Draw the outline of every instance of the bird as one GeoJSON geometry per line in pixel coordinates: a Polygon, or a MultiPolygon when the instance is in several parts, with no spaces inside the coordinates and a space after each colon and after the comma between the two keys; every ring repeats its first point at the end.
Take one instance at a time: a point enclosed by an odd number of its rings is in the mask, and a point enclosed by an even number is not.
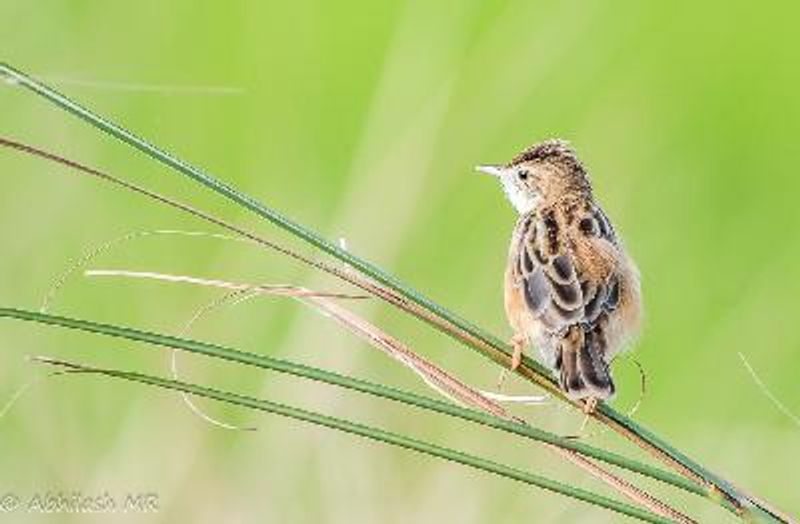
{"type": "Polygon", "coordinates": [[[612,358],[630,345],[639,332],[642,315],[640,273],[607,215],[595,198],[587,169],[568,142],[558,139],[549,139],[526,148],[506,164],[476,166],[478,171],[496,177],[519,216],[512,233],[504,279],[504,303],[506,315],[513,330],[511,370],[520,365],[524,349],[533,346],[538,348],[538,360],[554,373],[563,392],[571,399],[585,401],[584,410],[592,412],[600,400],[607,401],[615,395],[615,386],[609,367],[612,358]]]}

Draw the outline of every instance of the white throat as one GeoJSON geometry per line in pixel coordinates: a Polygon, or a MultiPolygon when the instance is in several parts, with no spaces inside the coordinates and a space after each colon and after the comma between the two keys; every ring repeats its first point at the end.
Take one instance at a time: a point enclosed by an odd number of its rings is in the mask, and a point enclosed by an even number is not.
{"type": "Polygon", "coordinates": [[[502,180],[502,185],[508,199],[520,215],[528,213],[534,209],[538,201],[537,197],[531,195],[526,191],[518,187],[513,180],[502,180]]]}

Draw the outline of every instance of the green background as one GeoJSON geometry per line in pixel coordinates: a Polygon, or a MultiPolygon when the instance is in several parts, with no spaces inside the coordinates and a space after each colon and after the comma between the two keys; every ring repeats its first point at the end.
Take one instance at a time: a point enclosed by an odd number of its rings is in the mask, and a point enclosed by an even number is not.
{"type": "MultiPolygon", "coordinates": [[[[794,515],[800,512],[800,428],[761,392],[739,358],[741,352],[787,408],[800,413],[800,331],[796,314],[800,278],[797,199],[800,116],[797,9],[791,2],[369,2],[3,1],[2,59],[44,79],[60,90],[314,229],[385,268],[440,303],[503,337],[510,335],[502,310],[501,279],[514,214],[496,185],[471,171],[477,163],[501,162],[534,141],[555,136],[571,140],[590,169],[598,196],[642,270],[646,326],[633,354],[646,370],[647,390],[635,418],[701,462],[794,515]]],[[[436,522],[618,522],[622,517],[509,481],[293,421],[199,403],[211,416],[259,431],[230,431],[211,426],[192,414],[175,394],[94,378],[50,378],[25,355],[42,354],[163,374],[169,372],[166,352],[134,351],[133,345],[5,320],[0,331],[0,406],[25,384],[34,384],[0,420],[0,490],[26,498],[49,490],[93,494],[159,493],[159,514],[106,516],[14,514],[14,522],[436,522]]],[[[63,169],[7,150],[0,152],[0,294],[2,305],[38,308],[52,283],[85,252],[130,232],[164,229],[211,231],[205,224],[63,169]]],[[[311,383],[181,356],[181,377],[364,421],[481,454],[604,493],[605,487],[536,445],[311,383]]],[[[287,299],[271,297],[212,312],[193,326],[189,335],[427,392],[412,374],[317,313],[287,299]]],[[[0,133],[55,151],[200,206],[309,253],[309,249],[12,85],[0,85],[0,133]]],[[[347,289],[309,269],[246,245],[211,239],[159,235],[126,242],[92,260],[88,267],[158,271],[248,282],[299,284],[322,290],[347,289]]],[[[76,274],[58,291],[51,308],[58,313],[177,333],[197,309],[220,293],[183,285],[115,279],[88,279],[76,274]]],[[[352,306],[427,356],[480,388],[493,389],[499,370],[489,362],[373,300],[352,306]]],[[[583,418],[552,403],[519,410],[536,425],[564,433],[577,432],[583,418]]],[[[620,359],[614,366],[621,392],[614,403],[625,412],[639,397],[639,375],[630,359],[620,359]]],[[[671,494],[667,498],[707,522],[733,521],[727,513],[702,500],[671,494]]],[[[629,450],[617,438],[589,425],[589,442],[629,450]]],[[[535,394],[521,381],[509,380],[505,392],[535,394]]]]}

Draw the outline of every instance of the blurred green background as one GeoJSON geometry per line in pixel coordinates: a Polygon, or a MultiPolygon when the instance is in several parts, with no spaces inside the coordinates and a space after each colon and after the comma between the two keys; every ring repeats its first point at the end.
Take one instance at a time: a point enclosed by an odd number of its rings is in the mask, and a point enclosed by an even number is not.
{"type": "MultiPolygon", "coordinates": [[[[404,2],[104,2],[93,0],[0,3],[2,58],[334,240],[344,236],[351,250],[378,264],[449,308],[506,338],[500,283],[514,213],[492,181],[471,174],[476,163],[503,161],[531,142],[554,136],[571,140],[590,169],[598,195],[642,269],[647,322],[634,354],[648,372],[645,400],[634,417],[701,462],[793,514],[800,513],[800,481],[796,480],[800,427],[774,407],[749,376],[737,353],[743,353],[771,390],[795,413],[800,412],[800,331],[796,317],[800,277],[797,199],[800,116],[798,7],[791,2],[530,2],[526,1],[404,2]]],[[[622,518],[580,503],[453,465],[293,421],[200,403],[212,416],[260,430],[242,433],[214,428],[191,413],[175,394],[94,378],[42,378],[46,373],[24,357],[36,353],[166,375],[169,355],[125,343],[5,320],[0,331],[0,406],[25,384],[32,386],[0,420],[0,492],[159,493],[160,511],[153,515],[0,515],[14,522],[484,522],[619,522],[622,518]]],[[[163,229],[210,231],[204,224],[63,169],[6,150],[0,152],[3,189],[0,195],[0,295],[3,305],[37,308],[53,282],[84,252],[130,232],[163,229]]],[[[537,446],[315,384],[181,356],[183,378],[321,410],[482,454],[603,493],[604,486],[537,446]]],[[[319,315],[289,300],[260,299],[209,314],[192,328],[190,335],[427,392],[410,373],[319,315]]],[[[51,149],[192,203],[311,253],[276,230],[178,177],[20,89],[0,84],[0,134],[51,149]]],[[[92,261],[89,267],[159,271],[241,281],[300,284],[319,289],[345,289],[338,283],[271,253],[214,239],[150,236],[122,244],[92,261]]],[[[75,276],[56,294],[53,312],[177,333],[195,311],[220,293],[183,285],[75,276]]],[[[432,359],[482,388],[493,388],[499,371],[485,360],[375,301],[354,307],[432,359]]],[[[582,418],[553,404],[521,410],[536,426],[573,434],[582,418]]],[[[615,404],[626,411],[639,397],[639,376],[630,359],[614,364],[621,391],[615,404]]],[[[701,500],[670,494],[669,499],[707,522],[733,521],[727,513],[701,500]]],[[[589,437],[595,444],[631,450],[611,434],[589,437]]],[[[507,392],[534,393],[524,383],[511,380],[507,392]]]]}

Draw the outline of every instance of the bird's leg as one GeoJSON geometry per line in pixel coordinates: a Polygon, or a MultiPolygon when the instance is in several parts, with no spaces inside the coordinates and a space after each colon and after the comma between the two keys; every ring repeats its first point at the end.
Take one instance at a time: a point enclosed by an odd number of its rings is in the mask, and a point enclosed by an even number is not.
{"type": "Polygon", "coordinates": [[[510,371],[515,371],[520,365],[522,360],[523,350],[527,343],[527,337],[521,333],[517,333],[510,339],[510,344],[512,345],[513,349],[510,371]]]}
{"type": "Polygon", "coordinates": [[[589,397],[584,400],[582,412],[585,414],[578,433],[582,435],[592,414],[593,414],[596,408],[599,400],[595,397],[589,397]]]}
{"type": "MultiPolygon", "coordinates": [[[[510,367],[510,371],[515,371],[520,365],[522,360],[523,350],[527,343],[527,337],[521,333],[517,333],[512,336],[509,342],[513,349],[510,367]]],[[[498,382],[497,389],[501,390],[508,373],[508,370],[503,370],[500,375],[498,382]]]]}

